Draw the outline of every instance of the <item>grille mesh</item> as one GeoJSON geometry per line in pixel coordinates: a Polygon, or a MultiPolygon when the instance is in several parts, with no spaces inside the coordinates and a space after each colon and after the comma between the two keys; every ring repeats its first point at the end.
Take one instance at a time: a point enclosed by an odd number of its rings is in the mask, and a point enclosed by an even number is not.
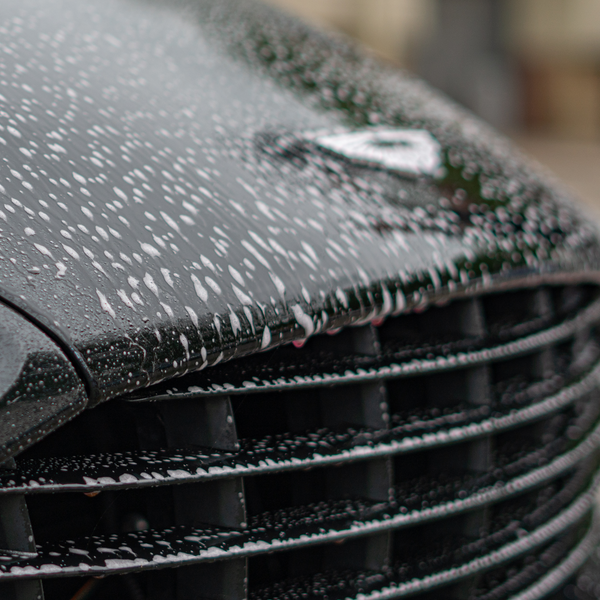
{"type": "Polygon", "coordinates": [[[47,600],[112,594],[115,600],[186,600],[194,598],[393,598],[409,596],[461,599],[539,598],[553,591],[580,566],[598,536],[590,516],[598,477],[600,346],[597,339],[600,305],[594,287],[546,287],[463,300],[415,314],[391,318],[379,326],[364,325],[309,340],[303,347],[283,347],[150,388],[91,410],[21,455],[0,474],[0,499],[3,521],[0,584],[1,597],[28,600],[40,597],[42,579],[47,600]],[[5,524],[17,513],[20,533],[5,524]]]}

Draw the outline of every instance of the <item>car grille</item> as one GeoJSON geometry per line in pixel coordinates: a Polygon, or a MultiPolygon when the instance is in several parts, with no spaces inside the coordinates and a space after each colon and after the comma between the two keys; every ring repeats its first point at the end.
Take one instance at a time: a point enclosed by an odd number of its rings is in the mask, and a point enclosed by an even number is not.
{"type": "Polygon", "coordinates": [[[455,301],[374,324],[363,324],[241,359],[148,388],[90,410],[17,457],[0,472],[0,597],[19,600],[107,597],[132,600],[368,598],[536,599],[550,596],[581,567],[600,538],[593,515],[600,437],[599,293],[593,286],[562,286],[500,293],[455,301]]]}

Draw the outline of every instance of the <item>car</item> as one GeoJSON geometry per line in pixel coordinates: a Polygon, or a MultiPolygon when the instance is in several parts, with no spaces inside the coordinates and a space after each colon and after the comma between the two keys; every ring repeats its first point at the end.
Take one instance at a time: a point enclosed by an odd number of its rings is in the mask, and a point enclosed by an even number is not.
{"type": "Polygon", "coordinates": [[[345,40],[321,33],[267,6],[245,0],[4,0],[0,6],[0,326],[1,340],[0,597],[11,600],[336,599],[446,598],[481,599],[596,598],[600,528],[594,509],[598,487],[600,260],[597,226],[556,182],[491,128],[411,75],[379,63],[345,40]]]}

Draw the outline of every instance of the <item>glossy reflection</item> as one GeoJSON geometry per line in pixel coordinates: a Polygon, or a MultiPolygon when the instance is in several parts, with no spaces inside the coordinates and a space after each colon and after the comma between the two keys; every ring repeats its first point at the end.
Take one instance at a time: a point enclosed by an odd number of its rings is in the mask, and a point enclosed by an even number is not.
{"type": "Polygon", "coordinates": [[[377,321],[454,295],[542,281],[597,280],[598,250],[595,233],[579,219],[560,190],[547,182],[491,130],[407,75],[377,65],[344,43],[320,35],[271,9],[244,2],[159,3],[10,0],[0,7],[0,32],[10,50],[2,64],[0,134],[3,151],[0,182],[2,228],[0,274],[2,293],[45,324],[89,371],[94,403],[181,374],[211,367],[229,359],[360,321],[377,321]],[[425,130],[440,146],[441,168],[419,177],[322,147],[314,136],[358,132],[371,128],[390,136],[401,130],[425,130]]]}

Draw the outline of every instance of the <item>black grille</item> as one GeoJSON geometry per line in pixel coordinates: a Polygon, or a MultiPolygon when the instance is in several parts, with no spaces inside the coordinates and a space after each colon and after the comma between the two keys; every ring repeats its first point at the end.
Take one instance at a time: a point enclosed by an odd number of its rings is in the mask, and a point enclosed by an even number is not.
{"type": "Polygon", "coordinates": [[[383,324],[353,326],[334,335],[316,336],[301,347],[288,346],[241,359],[115,400],[86,413],[22,454],[0,473],[1,532],[0,597],[26,600],[41,597],[42,581],[47,600],[111,597],[115,600],[267,599],[419,597],[490,600],[543,598],[554,592],[581,566],[600,536],[592,515],[598,478],[600,348],[596,327],[600,320],[600,301],[595,287],[575,286],[518,291],[456,301],[413,314],[389,318],[383,324]]]}

